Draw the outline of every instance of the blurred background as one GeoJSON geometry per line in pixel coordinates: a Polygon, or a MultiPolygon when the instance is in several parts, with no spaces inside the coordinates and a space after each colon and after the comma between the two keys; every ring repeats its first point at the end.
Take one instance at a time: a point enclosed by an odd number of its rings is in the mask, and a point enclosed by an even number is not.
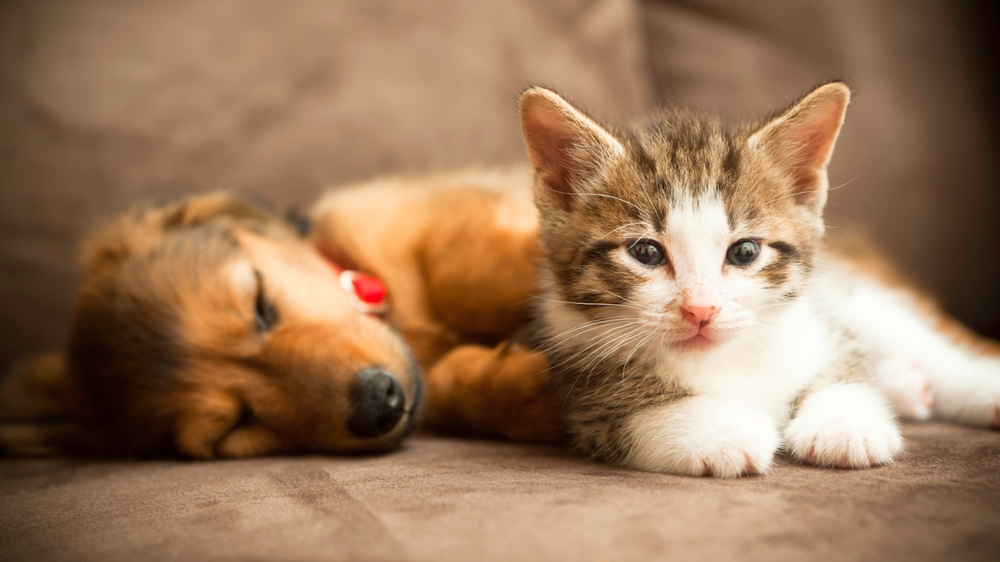
{"type": "Polygon", "coordinates": [[[79,237],[92,222],[146,195],[228,188],[258,194],[280,206],[310,204],[325,187],[382,174],[524,161],[516,111],[516,96],[529,83],[553,86],[602,119],[637,116],[665,99],[740,116],[780,108],[822,80],[846,77],[857,91],[831,170],[831,193],[828,220],[833,225],[862,225],[919,282],[938,294],[947,308],[981,332],[1000,336],[1000,199],[997,195],[997,13],[995,4],[938,0],[754,0],[552,0],[327,1],[197,0],[95,1],[4,0],[0,5],[0,365],[22,355],[61,347],[79,274],[75,255],[79,237]]]}

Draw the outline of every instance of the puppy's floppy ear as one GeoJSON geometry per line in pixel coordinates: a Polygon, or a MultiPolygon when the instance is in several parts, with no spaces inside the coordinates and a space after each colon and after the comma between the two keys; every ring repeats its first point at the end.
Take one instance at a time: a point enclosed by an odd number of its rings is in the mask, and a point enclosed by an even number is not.
{"type": "Polygon", "coordinates": [[[238,220],[271,219],[275,214],[265,206],[228,192],[213,192],[206,194],[191,197],[162,209],[162,224],[165,229],[182,228],[196,226],[203,224],[217,218],[226,217],[238,220]]]}
{"type": "Polygon", "coordinates": [[[545,88],[533,87],[524,92],[520,99],[521,126],[530,159],[539,175],[536,181],[536,195],[544,200],[552,201],[565,212],[572,209],[574,197],[587,189],[586,179],[614,158],[624,156],[625,152],[621,143],[589,117],[574,107],[557,94],[545,88]]]}
{"type": "Polygon", "coordinates": [[[828,188],[827,167],[844,120],[851,93],[849,87],[842,82],[831,82],[818,87],[787,109],[766,123],[750,137],[750,146],[763,152],[791,181],[792,195],[795,201],[819,213],[825,205],[828,188]]]}
{"type": "Polygon", "coordinates": [[[277,217],[267,206],[229,192],[212,192],[164,203],[137,207],[108,220],[89,234],[83,245],[83,265],[86,272],[97,273],[119,265],[132,255],[149,249],[162,241],[164,233],[174,230],[199,226],[223,217],[235,221],[258,222],[274,221],[277,217]]]}

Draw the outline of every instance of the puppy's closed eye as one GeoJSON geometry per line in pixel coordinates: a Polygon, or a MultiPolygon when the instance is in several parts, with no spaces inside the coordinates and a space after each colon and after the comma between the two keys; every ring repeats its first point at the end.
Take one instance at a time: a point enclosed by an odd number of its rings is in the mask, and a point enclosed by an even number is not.
{"type": "Polygon", "coordinates": [[[266,295],[263,277],[260,272],[255,270],[255,274],[257,281],[257,290],[255,300],[255,323],[257,331],[261,333],[271,330],[277,322],[278,318],[277,311],[273,304],[268,299],[266,295]]]}
{"type": "Polygon", "coordinates": [[[239,417],[233,426],[233,429],[235,429],[248,426],[254,423],[256,418],[254,411],[250,406],[244,403],[241,408],[239,417]]]}

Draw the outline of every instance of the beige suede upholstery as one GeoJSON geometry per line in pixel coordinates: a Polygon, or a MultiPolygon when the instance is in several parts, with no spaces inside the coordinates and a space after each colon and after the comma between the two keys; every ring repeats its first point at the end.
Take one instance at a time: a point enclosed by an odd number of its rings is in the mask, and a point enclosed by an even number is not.
{"type": "Polygon", "coordinates": [[[1000,433],[930,424],[906,427],[908,450],[896,465],[863,471],[817,469],[780,461],[772,475],[728,481],[637,472],[592,463],[555,448],[416,436],[400,452],[378,457],[346,458],[327,457],[277,458],[217,462],[25,460],[0,462],[0,560],[130,560],[473,561],[616,561],[661,560],[702,562],[708,560],[786,561],[995,561],[1000,550],[1000,433]]]}

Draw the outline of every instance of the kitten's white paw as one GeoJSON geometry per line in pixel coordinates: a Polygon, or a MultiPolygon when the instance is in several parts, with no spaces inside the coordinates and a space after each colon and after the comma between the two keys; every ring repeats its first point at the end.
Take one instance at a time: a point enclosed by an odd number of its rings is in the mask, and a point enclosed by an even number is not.
{"type": "Polygon", "coordinates": [[[886,400],[876,389],[866,385],[841,383],[825,387],[812,393],[804,399],[796,415],[785,430],[785,450],[795,458],[813,465],[846,468],[864,468],[891,463],[896,455],[902,450],[903,444],[899,429],[886,400]]]}
{"type": "Polygon", "coordinates": [[[932,387],[925,374],[916,363],[901,357],[895,357],[881,361],[877,367],[877,383],[892,405],[895,412],[898,416],[905,419],[924,420],[930,418],[934,401],[934,395],[932,387]]]}
{"type": "Polygon", "coordinates": [[[633,415],[628,423],[633,446],[624,464],[638,469],[687,475],[732,478],[750,474],[762,474],[769,471],[774,454],[780,443],[779,433],[774,420],[765,412],[733,402],[709,397],[691,397],[665,407],[650,408],[633,415]]]}

